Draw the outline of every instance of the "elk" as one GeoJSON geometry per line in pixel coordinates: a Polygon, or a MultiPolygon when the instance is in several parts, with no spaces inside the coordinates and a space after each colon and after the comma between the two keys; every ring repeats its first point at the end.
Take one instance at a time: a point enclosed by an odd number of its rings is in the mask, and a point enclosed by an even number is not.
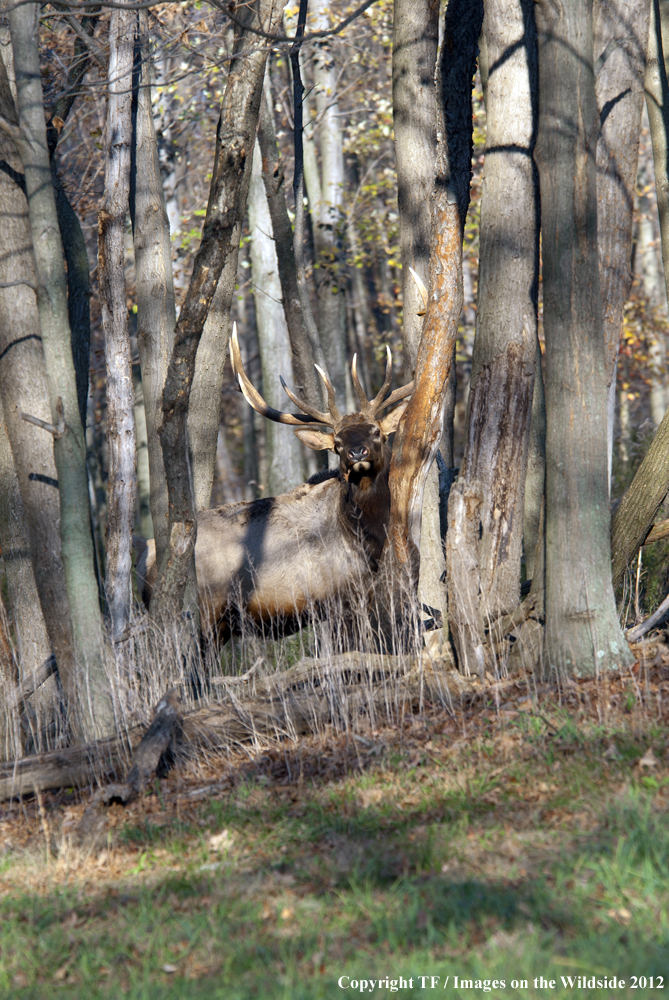
{"type": "MultiPolygon", "coordinates": [[[[350,606],[351,596],[364,598],[369,593],[385,541],[390,509],[388,477],[391,452],[387,437],[396,430],[413,388],[413,381],[387,395],[392,376],[392,355],[388,347],[384,384],[371,402],[358,379],[355,356],[351,368],[352,381],[361,405],[359,412],[342,416],[336,404],[334,388],[326,374],[316,365],[327,392],[328,412],[319,411],[298,397],[280,380],[288,397],[303,412],[296,414],[279,411],[267,404],[244,372],[235,326],[230,341],[231,364],[240,390],[253,409],[270,420],[295,426],[295,434],[312,450],[332,449],[339,455],[339,469],[319,473],[284,496],[233,503],[198,512],[195,557],[203,632],[223,642],[249,625],[271,636],[292,634],[308,617],[324,615],[334,602],[350,606]],[[403,401],[382,419],[379,412],[403,401]]],[[[142,596],[148,606],[156,576],[155,545],[150,541],[137,564],[142,596]]]]}

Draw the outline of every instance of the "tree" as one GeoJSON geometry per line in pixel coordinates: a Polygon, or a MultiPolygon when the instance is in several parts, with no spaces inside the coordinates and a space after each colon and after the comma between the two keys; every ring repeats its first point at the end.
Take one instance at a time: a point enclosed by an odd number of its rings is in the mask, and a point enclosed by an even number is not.
{"type": "MultiPolygon", "coordinates": [[[[0,173],[0,212],[4,221],[2,237],[4,252],[0,258],[0,385],[6,430],[10,441],[26,524],[26,534],[39,598],[53,653],[56,657],[66,690],[76,688],[76,666],[71,620],[60,547],[60,495],[52,437],[37,426],[22,419],[24,412],[48,423],[51,419],[46,368],[36,298],[37,282],[22,165],[17,149],[17,140],[0,130],[0,158],[8,167],[0,173]]],[[[0,114],[5,121],[17,125],[18,118],[10,83],[13,74],[12,63],[9,74],[4,60],[11,56],[10,40],[4,37],[0,50],[0,114]]],[[[22,616],[12,607],[14,615],[21,621],[22,616]]]]}
{"type": "Polygon", "coordinates": [[[107,553],[105,588],[113,641],[119,642],[129,626],[132,608],[132,535],[135,513],[136,489],[136,435],[134,415],[134,397],[124,268],[125,248],[124,241],[125,221],[128,209],[132,138],[132,83],[136,12],[115,7],[111,13],[109,32],[108,95],[105,164],[105,197],[100,211],[98,233],[98,272],[107,376],[107,432],[109,456],[107,553]]]}
{"type": "Polygon", "coordinates": [[[428,304],[416,364],[415,390],[396,436],[390,472],[391,512],[385,561],[391,572],[414,587],[417,581],[420,545],[420,511],[426,476],[439,446],[443,425],[443,414],[453,357],[453,350],[462,309],[462,242],[469,197],[472,138],[471,94],[477,47],[483,12],[482,5],[469,3],[465,0],[450,0],[445,14],[443,47],[437,82],[437,165],[432,196],[432,237],[428,304]]]}
{"type": "Polygon", "coordinates": [[[38,290],[37,298],[51,409],[51,423],[61,502],[60,519],[61,549],[77,655],[77,675],[63,678],[73,725],[80,724],[82,733],[89,738],[104,734],[114,726],[104,650],[104,640],[95,575],[89,511],[83,432],[80,421],[67,306],[66,278],[52,182],[40,79],[37,27],[38,7],[27,5],[12,9],[9,15],[16,79],[19,126],[15,133],[24,169],[38,290]]]}
{"type": "Polygon", "coordinates": [[[552,669],[580,674],[592,674],[632,663],[620,629],[611,582],[606,432],[607,424],[607,379],[597,249],[596,148],[598,125],[594,69],[592,3],[568,0],[558,10],[549,1],[538,4],[540,117],[536,154],[541,180],[544,286],[544,325],[546,341],[546,657],[552,669]]]}
{"type": "MultiPolygon", "coordinates": [[[[434,184],[436,157],[436,101],[434,78],[437,54],[439,10],[437,5],[427,0],[418,4],[412,0],[398,0],[394,5],[393,34],[393,112],[397,173],[402,273],[404,364],[406,381],[414,375],[423,319],[424,306],[417,283],[411,275],[410,268],[414,270],[426,286],[429,280],[429,265],[432,230],[430,199],[434,184]]],[[[424,603],[443,612],[445,603],[445,590],[440,580],[446,567],[440,534],[438,473],[435,462],[430,469],[423,494],[421,535],[419,592],[424,603]]],[[[449,393],[454,395],[455,365],[451,359],[449,393]]],[[[452,441],[447,463],[453,465],[452,441]]]]}
{"type": "MultiPolygon", "coordinates": [[[[267,197],[263,180],[260,148],[256,144],[249,195],[249,225],[251,241],[251,262],[257,327],[262,366],[263,397],[273,408],[282,409],[280,376],[292,380],[292,363],[289,336],[282,300],[277,258],[267,197]]],[[[300,443],[289,426],[268,421],[265,428],[267,476],[264,493],[269,496],[286,493],[302,481],[302,455],[300,443]]]]}
{"type": "MultiPolygon", "coordinates": [[[[227,82],[217,133],[217,150],[201,244],[195,259],[192,278],[176,326],[173,349],[163,392],[163,420],[160,432],[168,491],[170,535],[170,550],[161,567],[153,599],[155,612],[164,623],[173,620],[174,608],[181,605],[195,544],[196,528],[186,440],[187,415],[197,350],[214,292],[230,253],[236,253],[235,238],[247,197],[267,53],[263,40],[249,30],[237,28],[235,34],[235,57],[227,82]]],[[[246,12],[250,25],[261,24],[274,33],[281,22],[283,6],[270,0],[262,0],[256,12],[246,12]]]]}
{"type": "Polygon", "coordinates": [[[163,560],[169,544],[167,490],[161,445],[158,430],[162,420],[162,392],[173,343],[176,315],[169,227],[159,161],[151,100],[151,70],[149,57],[147,13],[140,11],[137,53],[139,62],[133,78],[133,135],[129,203],[133,232],[137,296],[137,338],[147,430],[150,483],[150,504],[158,564],[163,560]]]}
{"type": "Polygon", "coordinates": [[[481,669],[480,652],[490,623],[516,607],[520,599],[520,571],[523,531],[523,506],[531,412],[537,357],[538,219],[538,186],[533,159],[537,120],[536,95],[537,53],[533,6],[520,0],[490,0],[484,9],[483,36],[487,62],[485,95],[487,122],[485,172],[481,208],[478,314],[474,345],[465,450],[459,480],[452,489],[449,514],[448,581],[453,636],[460,662],[466,673],[481,669]]]}

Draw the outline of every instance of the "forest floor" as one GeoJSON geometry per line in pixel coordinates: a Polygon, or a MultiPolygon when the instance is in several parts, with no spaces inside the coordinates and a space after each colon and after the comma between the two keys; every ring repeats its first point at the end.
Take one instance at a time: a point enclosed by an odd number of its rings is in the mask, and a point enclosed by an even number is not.
{"type": "Polygon", "coordinates": [[[527,682],[505,692],[504,701],[478,702],[454,715],[430,706],[397,729],[332,733],[175,770],[130,807],[112,806],[99,839],[78,844],[74,832],[88,797],[72,790],[0,805],[0,997],[5,998],[130,998],[134,1000],[290,998],[433,996],[546,997],[666,996],[669,986],[669,658],[665,647],[650,648],[653,658],[605,684],[579,683],[536,698],[527,682]]]}

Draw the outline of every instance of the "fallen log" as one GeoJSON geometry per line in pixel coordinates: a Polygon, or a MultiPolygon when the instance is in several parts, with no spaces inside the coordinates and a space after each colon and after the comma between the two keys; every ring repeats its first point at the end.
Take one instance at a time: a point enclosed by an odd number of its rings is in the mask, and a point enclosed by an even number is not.
{"type": "Polygon", "coordinates": [[[115,781],[128,765],[132,746],[136,746],[132,766],[124,783],[101,790],[95,802],[129,801],[145,787],[166,749],[192,754],[201,749],[230,750],[250,742],[269,744],[323,730],[328,723],[346,731],[361,714],[374,723],[397,722],[427,701],[451,707],[473,697],[483,689],[474,680],[432,665],[427,656],[421,662],[383,655],[350,652],[326,661],[306,657],[288,670],[262,677],[252,668],[245,677],[216,678],[218,700],[181,714],[176,693],[171,691],[158,703],[153,721],[145,734],[140,726],[120,738],[0,764],[0,800],[43,790],[115,781]]]}

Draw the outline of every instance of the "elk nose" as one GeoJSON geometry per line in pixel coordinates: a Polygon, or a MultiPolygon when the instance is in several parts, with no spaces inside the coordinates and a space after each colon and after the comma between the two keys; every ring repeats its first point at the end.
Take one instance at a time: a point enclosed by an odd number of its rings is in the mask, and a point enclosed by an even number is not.
{"type": "Polygon", "coordinates": [[[360,446],[356,448],[349,448],[348,455],[349,461],[354,462],[364,461],[369,455],[369,451],[367,447],[363,446],[360,446]]]}

